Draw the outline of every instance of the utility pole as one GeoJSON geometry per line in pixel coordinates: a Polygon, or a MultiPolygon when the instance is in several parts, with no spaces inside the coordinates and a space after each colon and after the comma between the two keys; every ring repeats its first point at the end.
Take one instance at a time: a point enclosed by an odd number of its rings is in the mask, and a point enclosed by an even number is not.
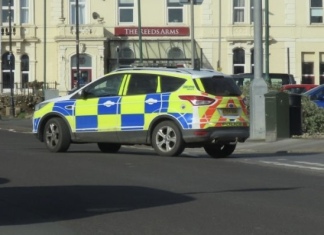
{"type": "Polygon", "coordinates": [[[265,119],[265,99],[264,95],[268,92],[267,84],[262,77],[263,69],[263,65],[262,32],[262,0],[254,0],[254,59],[255,63],[254,78],[252,81],[250,88],[250,139],[265,139],[266,133],[265,126],[266,128],[265,119]]]}
{"type": "Polygon", "coordinates": [[[8,59],[10,70],[10,85],[11,103],[10,114],[13,118],[15,116],[14,91],[14,85],[13,68],[13,64],[14,60],[12,52],[12,19],[11,4],[11,0],[9,0],[8,4],[9,6],[9,45],[9,54],[7,59],[8,59]]]}

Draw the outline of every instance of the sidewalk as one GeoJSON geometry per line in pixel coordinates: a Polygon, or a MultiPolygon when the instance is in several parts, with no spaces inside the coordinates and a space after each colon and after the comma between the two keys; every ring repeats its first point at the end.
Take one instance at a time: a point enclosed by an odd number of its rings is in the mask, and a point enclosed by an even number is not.
{"type": "MultiPolygon", "coordinates": [[[[237,147],[235,152],[248,153],[324,153],[324,138],[311,138],[293,137],[295,138],[280,139],[276,141],[271,142],[267,142],[264,140],[253,140],[249,139],[244,143],[238,143],[237,147]]],[[[11,130],[19,132],[32,132],[32,118],[23,119],[19,119],[7,117],[0,117],[0,129],[11,130]]]]}

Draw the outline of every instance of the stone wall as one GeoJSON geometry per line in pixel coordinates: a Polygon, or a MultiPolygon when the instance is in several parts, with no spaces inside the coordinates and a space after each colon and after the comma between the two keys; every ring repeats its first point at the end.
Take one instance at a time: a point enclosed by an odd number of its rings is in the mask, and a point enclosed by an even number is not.
{"type": "MultiPolygon", "coordinates": [[[[33,113],[35,105],[40,102],[44,100],[43,96],[39,93],[35,93],[37,94],[27,95],[16,95],[14,96],[14,100],[15,116],[19,116],[22,113],[29,115],[33,113]]],[[[11,112],[10,111],[12,107],[11,102],[11,96],[6,94],[2,94],[1,96],[0,94],[0,116],[10,116],[11,112]]]]}

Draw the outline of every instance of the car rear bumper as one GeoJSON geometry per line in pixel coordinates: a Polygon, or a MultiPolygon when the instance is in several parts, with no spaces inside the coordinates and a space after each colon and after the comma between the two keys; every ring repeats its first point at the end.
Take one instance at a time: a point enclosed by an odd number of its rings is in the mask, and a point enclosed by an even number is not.
{"type": "Polygon", "coordinates": [[[224,128],[217,127],[205,129],[185,130],[183,132],[183,138],[186,143],[208,143],[214,141],[234,142],[233,141],[243,142],[248,138],[250,134],[250,130],[248,126],[246,127],[222,127],[224,128]]]}

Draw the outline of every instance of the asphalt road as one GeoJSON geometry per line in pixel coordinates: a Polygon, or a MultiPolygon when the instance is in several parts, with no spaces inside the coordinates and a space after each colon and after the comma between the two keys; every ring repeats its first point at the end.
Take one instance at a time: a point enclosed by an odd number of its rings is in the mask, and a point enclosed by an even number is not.
{"type": "Polygon", "coordinates": [[[67,153],[54,154],[47,151],[44,145],[36,140],[32,134],[0,130],[0,234],[9,235],[49,235],[53,234],[64,235],[94,235],[98,234],[119,235],[173,235],[250,234],[323,234],[324,226],[323,171],[267,164],[271,162],[299,159],[321,159],[322,153],[258,153],[239,151],[227,159],[213,159],[198,150],[188,150],[179,157],[159,157],[149,148],[136,147],[122,148],[118,154],[101,154],[95,145],[73,145],[67,153]]]}

